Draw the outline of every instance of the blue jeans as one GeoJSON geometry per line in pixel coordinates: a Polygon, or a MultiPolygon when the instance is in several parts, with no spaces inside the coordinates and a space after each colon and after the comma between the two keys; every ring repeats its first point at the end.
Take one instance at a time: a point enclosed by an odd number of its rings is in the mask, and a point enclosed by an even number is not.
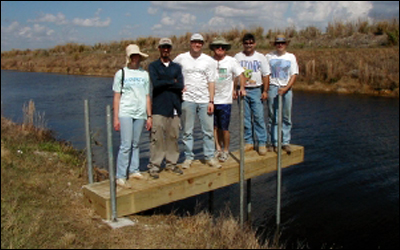
{"type": "Polygon", "coordinates": [[[139,155],[140,151],[138,146],[142,132],[145,122],[145,120],[141,119],[134,119],[130,117],[119,117],[120,123],[120,130],[121,142],[117,158],[117,163],[116,178],[126,178],[128,174],[139,172],[139,155]]]}
{"type": "Polygon", "coordinates": [[[214,125],[213,127],[214,119],[213,114],[210,115],[207,113],[208,103],[204,104],[200,104],[191,102],[184,101],[182,104],[182,115],[183,131],[183,135],[182,140],[184,145],[185,151],[186,160],[193,160],[195,156],[193,152],[194,141],[193,134],[195,119],[197,114],[199,118],[202,131],[203,135],[203,149],[205,160],[209,160],[213,158],[215,150],[214,133],[214,125]]]}
{"type": "Polygon", "coordinates": [[[267,132],[264,117],[264,110],[263,103],[261,99],[261,88],[247,88],[246,90],[247,94],[244,98],[244,139],[246,144],[254,144],[256,139],[258,142],[258,146],[266,146],[267,140],[267,132]],[[254,134],[257,136],[254,139],[254,134]],[[253,135],[253,128],[255,130],[253,135]]]}
{"type": "MultiPolygon", "coordinates": [[[[278,91],[279,87],[271,84],[268,93],[269,122],[268,127],[271,134],[271,143],[275,146],[277,146],[278,134],[278,107],[279,109],[278,91]]],[[[291,89],[282,96],[282,145],[290,144],[291,136],[292,120],[291,122],[292,105],[293,93],[291,89]]]]}

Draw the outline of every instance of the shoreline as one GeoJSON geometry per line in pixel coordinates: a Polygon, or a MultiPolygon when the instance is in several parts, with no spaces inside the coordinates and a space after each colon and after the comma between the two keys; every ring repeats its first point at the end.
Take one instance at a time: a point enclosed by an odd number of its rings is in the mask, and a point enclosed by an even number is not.
{"type": "MultiPolygon", "coordinates": [[[[374,89],[367,85],[361,85],[357,80],[344,78],[337,82],[333,84],[322,83],[320,82],[308,83],[304,81],[298,80],[294,83],[293,90],[297,91],[301,91],[313,93],[325,93],[329,94],[350,95],[359,95],[381,97],[395,98],[399,98],[399,89],[392,90],[386,89],[379,89],[381,90],[374,89]]],[[[8,69],[3,69],[1,70],[6,70],[20,72],[26,72],[45,73],[65,75],[74,75],[81,76],[98,77],[113,78],[114,75],[109,73],[101,74],[93,72],[79,73],[66,73],[66,70],[60,71],[30,70],[8,69]]]]}

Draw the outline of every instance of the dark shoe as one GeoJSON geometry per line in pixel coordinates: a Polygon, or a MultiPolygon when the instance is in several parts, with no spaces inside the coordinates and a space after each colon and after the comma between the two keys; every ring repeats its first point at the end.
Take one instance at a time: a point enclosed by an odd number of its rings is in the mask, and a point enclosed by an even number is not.
{"type": "Polygon", "coordinates": [[[159,177],[159,172],[162,170],[156,166],[152,164],[149,164],[148,167],[149,171],[148,169],[150,177],[152,177],[154,179],[158,179],[159,177]]]}
{"type": "Polygon", "coordinates": [[[286,154],[291,154],[292,151],[290,146],[288,145],[284,145],[283,144],[282,149],[288,153],[286,154]]]}
{"type": "Polygon", "coordinates": [[[167,164],[165,168],[166,171],[178,174],[178,175],[182,175],[183,173],[184,172],[175,165],[171,164],[167,164]]]}

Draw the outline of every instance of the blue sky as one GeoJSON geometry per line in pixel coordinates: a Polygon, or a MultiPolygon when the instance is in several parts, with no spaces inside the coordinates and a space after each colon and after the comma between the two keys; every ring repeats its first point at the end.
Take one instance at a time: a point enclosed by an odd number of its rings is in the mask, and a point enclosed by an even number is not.
{"type": "Polygon", "coordinates": [[[324,31],[329,22],[340,21],[372,20],[399,17],[399,1],[393,1],[266,1],[262,2],[242,1],[99,1],[1,1],[1,51],[33,49],[42,48],[46,49],[71,42],[89,45],[151,36],[156,37],[170,36],[174,35],[179,36],[189,32],[225,31],[234,28],[244,28],[263,27],[266,32],[268,29],[283,28],[294,26],[299,29],[309,26],[315,26],[324,31]]]}

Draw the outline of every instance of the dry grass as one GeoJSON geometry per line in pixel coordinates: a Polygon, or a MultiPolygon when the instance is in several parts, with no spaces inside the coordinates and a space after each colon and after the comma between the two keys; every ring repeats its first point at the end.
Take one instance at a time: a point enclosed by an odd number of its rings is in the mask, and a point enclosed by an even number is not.
{"type": "Polygon", "coordinates": [[[237,220],[227,213],[216,218],[205,212],[199,212],[193,216],[163,215],[133,215],[129,217],[137,223],[135,225],[112,230],[92,209],[85,207],[82,194],[81,187],[87,183],[86,166],[83,153],[75,150],[67,144],[56,141],[49,134],[39,133],[30,127],[16,124],[2,117],[1,124],[1,248],[114,248],[132,248],[136,249],[151,248],[226,248],[237,249],[241,248],[264,249],[268,248],[267,244],[260,245],[252,229],[240,229],[237,220]]]}
{"type": "MultiPolygon", "coordinates": [[[[229,54],[233,55],[242,50],[241,37],[247,32],[253,33],[257,40],[257,50],[265,54],[274,49],[270,43],[278,33],[283,33],[292,40],[288,50],[296,55],[299,64],[300,74],[294,88],[311,90],[391,96],[399,97],[399,24],[398,19],[375,22],[371,22],[367,20],[359,20],[355,22],[336,21],[329,24],[325,32],[312,26],[299,30],[292,26],[282,30],[271,30],[265,31],[260,27],[244,30],[233,29],[229,31],[221,32],[212,31],[203,33],[207,45],[214,37],[222,35],[233,45],[229,54]]],[[[119,42],[99,43],[92,46],[71,43],[57,46],[47,50],[27,50],[23,51],[15,50],[1,53],[1,68],[14,70],[102,76],[113,77],[116,71],[124,65],[124,48],[131,43],[138,43],[142,50],[151,56],[141,65],[146,69],[149,63],[158,58],[157,46],[159,38],[154,37],[140,38],[133,40],[124,40],[119,42]]],[[[193,34],[189,32],[179,37],[171,36],[174,46],[171,56],[173,58],[180,53],[189,50],[189,38],[193,34]]],[[[211,54],[206,45],[203,52],[211,54]]]]}

